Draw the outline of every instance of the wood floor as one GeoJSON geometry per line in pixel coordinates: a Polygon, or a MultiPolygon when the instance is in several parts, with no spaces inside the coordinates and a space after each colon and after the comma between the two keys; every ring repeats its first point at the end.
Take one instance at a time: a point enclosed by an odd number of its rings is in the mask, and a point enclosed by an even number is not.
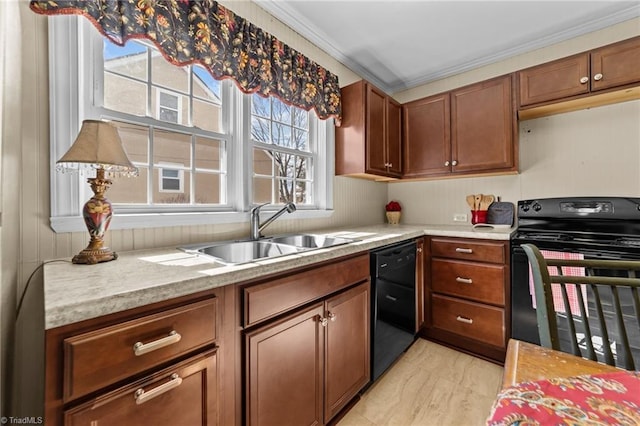
{"type": "Polygon", "coordinates": [[[499,366],[419,338],[380,379],[364,393],[361,399],[345,416],[337,426],[431,426],[465,426],[484,425],[492,404],[501,386],[503,368],[499,366]]]}

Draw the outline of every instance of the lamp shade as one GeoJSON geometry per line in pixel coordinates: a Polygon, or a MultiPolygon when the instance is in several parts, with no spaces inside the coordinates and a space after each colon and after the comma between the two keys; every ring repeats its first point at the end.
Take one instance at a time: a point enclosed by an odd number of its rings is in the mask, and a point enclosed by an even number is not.
{"type": "Polygon", "coordinates": [[[131,163],[125,152],[116,126],[107,121],[95,120],[85,120],[75,141],[68,151],[57,162],[57,170],[81,169],[82,167],[103,169],[111,173],[122,174],[136,176],[138,172],[137,168],[131,163]]]}

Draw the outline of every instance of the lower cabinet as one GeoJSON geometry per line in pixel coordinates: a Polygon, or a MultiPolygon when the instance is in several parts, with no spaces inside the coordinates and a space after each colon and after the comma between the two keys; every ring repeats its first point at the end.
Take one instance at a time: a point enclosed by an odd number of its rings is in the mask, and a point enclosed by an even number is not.
{"type": "Polygon", "coordinates": [[[507,338],[509,334],[508,286],[510,273],[508,241],[485,240],[441,237],[430,237],[428,244],[429,253],[428,272],[425,276],[427,292],[427,326],[424,330],[424,336],[464,351],[498,362],[503,362],[505,357],[507,338]]]}
{"type": "Polygon", "coordinates": [[[141,425],[178,425],[205,426],[217,424],[217,376],[216,351],[213,350],[121,388],[66,411],[64,415],[64,425],[141,425]]]}
{"type": "Polygon", "coordinates": [[[229,366],[233,353],[221,346],[224,329],[220,320],[225,309],[223,288],[211,291],[142,307],[52,329],[46,331],[45,421],[47,425],[93,426],[98,425],[168,425],[211,426],[236,422],[227,397],[219,390],[228,379],[219,372],[225,369],[225,359],[229,366]]]}
{"type": "Polygon", "coordinates": [[[326,424],[369,382],[370,372],[369,316],[370,296],[370,284],[368,280],[360,284],[245,333],[246,399],[246,419],[248,425],[297,425],[301,426],[326,424]]]}

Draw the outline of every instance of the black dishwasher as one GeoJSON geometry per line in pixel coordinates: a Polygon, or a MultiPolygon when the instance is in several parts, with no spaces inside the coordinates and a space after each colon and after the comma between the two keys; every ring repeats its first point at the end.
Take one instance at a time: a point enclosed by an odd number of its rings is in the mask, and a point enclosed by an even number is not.
{"type": "Polygon", "coordinates": [[[374,382],[413,342],[415,338],[416,319],[415,282],[416,258],[416,241],[411,241],[382,248],[371,253],[372,301],[372,333],[371,340],[372,348],[371,377],[374,382]]]}

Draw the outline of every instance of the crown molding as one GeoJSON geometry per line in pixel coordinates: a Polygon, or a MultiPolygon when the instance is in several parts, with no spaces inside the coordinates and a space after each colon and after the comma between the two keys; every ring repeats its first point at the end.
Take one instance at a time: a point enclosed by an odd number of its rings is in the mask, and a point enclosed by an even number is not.
{"type": "Polygon", "coordinates": [[[515,47],[503,50],[498,53],[484,56],[467,61],[461,64],[433,72],[415,79],[389,85],[361,66],[336,47],[337,43],[328,35],[319,30],[314,24],[299,14],[285,2],[277,0],[254,0],[258,5],[279,20],[290,27],[321,49],[336,59],[354,72],[370,82],[388,94],[395,93],[468,71],[558,43],[626,21],[640,16],[640,4],[635,4],[623,9],[607,15],[597,17],[586,22],[557,32],[551,35],[524,42],[515,47]]]}

